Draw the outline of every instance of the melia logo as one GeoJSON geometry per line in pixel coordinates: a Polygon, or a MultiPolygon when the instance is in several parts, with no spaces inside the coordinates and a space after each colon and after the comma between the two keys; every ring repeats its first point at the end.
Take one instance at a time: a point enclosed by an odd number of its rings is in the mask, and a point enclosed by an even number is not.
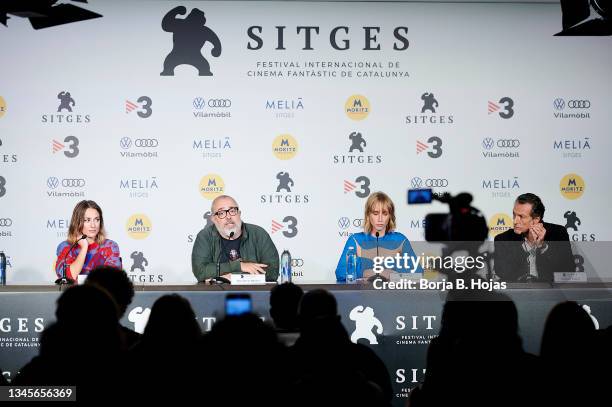
{"type": "Polygon", "coordinates": [[[355,120],[362,120],[366,118],[369,114],[371,110],[370,103],[366,97],[362,95],[351,95],[347,100],[345,104],[345,112],[350,119],[355,120]]]}
{"type": "Polygon", "coordinates": [[[501,233],[513,228],[513,221],[511,217],[505,213],[495,213],[490,219],[488,223],[489,231],[489,236],[494,237],[501,233]]]}
{"type": "Polygon", "coordinates": [[[152,231],[152,224],[149,218],[144,214],[133,214],[128,220],[126,224],[126,229],[127,233],[131,238],[135,239],[140,240],[144,239],[148,237],[152,231]]]}
{"type": "Polygon", "coordinates": [[[218,196],[223,195],[225,191],[225,185],[223,180],[220,175],[214,174],[207,174],[200,180],[199,189],[202,196],[207,199],[212,200],[218,196]]]}
{"type": "Polygon", "coordinates": [[[298,151],[298,143],[295,138],[288,134],[283,134],[276,137],[272,143],[273,153],[275,157],[281,160],[288,160],[293,158],[297,155],[298,151]]]}

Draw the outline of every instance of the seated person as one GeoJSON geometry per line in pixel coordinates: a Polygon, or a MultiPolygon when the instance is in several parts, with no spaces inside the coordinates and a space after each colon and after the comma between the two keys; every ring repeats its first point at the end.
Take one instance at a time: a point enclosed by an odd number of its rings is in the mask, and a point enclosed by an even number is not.
{"type": "MultiPolygon", "coordinates": [[[[402,233],[394,231],[396,223],[394,203],[384,192],[375,192],[366,200],[364,219],[364,232],[354,234],[348,238],[341,255],[336,270],[336,278],[338,282],[346,282],[347,254],[348,248],[352,246],[355,250],[358,258],[356,278],[369,278],[375,274],[373,269],[375,257],[394,257],[397,253],[403,256],[404,252],[409,256],[416,257],[408,239],[402,233]]],[[[418,266],[416,270],[404,269],[393,269],[398,272],[417,272],[422,273],[422,269],[418,266]]],[[[387,269],[381,272],[383,278],[388,279],[392,270],[387,269]]]]}
{"type": "Polygon", "coordinates": [[[549,223],[542,222],[545,210],[545,206],[539,197],[531,193],[519,195],[514,203],[513,214],[514,227],[496,236],[494,243],[494,265],[495,273],[503,280],[510,282],[553,282],[554,272],[572,272],[575,268],[567,231],[563,226],[549,223]]]}

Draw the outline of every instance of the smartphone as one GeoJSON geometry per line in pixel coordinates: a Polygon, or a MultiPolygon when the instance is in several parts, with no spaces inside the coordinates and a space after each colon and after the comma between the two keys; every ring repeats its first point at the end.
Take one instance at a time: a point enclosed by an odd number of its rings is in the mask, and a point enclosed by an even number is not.
{"type": "Polygon", "coordinates": [[[408,200],[408,204],[428,204],[432,202],[433,194],[432,189],[409,189],[407,198],[408,200]]]}
{"type": "Polygon", "coordinates": [[[226,295],[225,300],[225,312],[226,316],[231,316],[240,315],[246,313],[250,313],[252,310],[252,302],[250,294],[246,293],[232,293],[226,295]]]}

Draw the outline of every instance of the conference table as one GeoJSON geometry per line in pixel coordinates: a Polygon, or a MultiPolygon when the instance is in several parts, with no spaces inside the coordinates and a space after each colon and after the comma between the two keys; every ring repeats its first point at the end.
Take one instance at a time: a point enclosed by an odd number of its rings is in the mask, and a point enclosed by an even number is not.
{"type": "MultiPolygon", "coordinates": [[[[377,290],[370,284],[331,284],[326,283],[301,285],[304,290],[323,289],[331,291],[337,299],[341,320],[353,340],[371,347],[386,364],[393,384],[395,398],[394,405],[402,405],[412,388],[423,379],[428,343],[436,337],[440,328],[442,310],[448,291],[419,289],[407,290],[377,290]]],[[[9,379],[38,352],[40,332],[55,319],[55,304],[65,287],[32,285],[33,286],[0,286],[0,367],[9,379]]],[[[519,328],[525,350],[537,355],[546,316],[554,305],[560,302],[571,300],[585,306],[595,323],[602,328],[612,325],[612,283],[578,283],[556,284],[532,283],[528,284],[511,284],[503,291],[516,303],[519,316],[519,328]]],[[[190,301],[203,331],[209,331],[217,319],[223,317],[225,295],[232,292],[247,292],[252,296],[253,310],[265,320],[269,320],[269,293],[274,284],[255,286],[240,286],[195,284],[191,285],[156,285],[135,286],[135,296],[120,323],[137,331],[143,331],[151,307],[157,298],[169,293],[178,293],[190,301]]]]}

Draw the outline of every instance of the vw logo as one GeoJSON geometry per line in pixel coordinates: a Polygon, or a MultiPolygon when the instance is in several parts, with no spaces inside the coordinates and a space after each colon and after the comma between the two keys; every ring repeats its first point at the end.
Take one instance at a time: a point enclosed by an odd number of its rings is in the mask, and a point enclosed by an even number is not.
{"type": "Polygon", "coordinates": [[[229,99],[209,99],[208,102],[208,106],[211,107],[215,107],[219,108],[223,107],[227,108],[231,107],[231,100],[229,99]]]}
{"type": "Polygon", "coordinates": [[[84,179],[62,179],[61,183],[63,187],[84,187],[86,183],[84,179]]]}
{"type": "Polygon", "coordinates": [[[504,148],[518,148],[520,145],[520,140],[516,139],[501,139],[497,140],[497,147],[504,148]]]}
{"type": "Polygon", "coordinates": [[[411,180],[411,186],[413,189],[417,188],[421,188],[423,184],[423,180],[421,178],[417,177],[413,177],[411,180]]]}
{"type": "Polygon", "coordinates": [[[492,149],[495,143],[493,139],[491,138],[485,138],[484,140],[483,138],[482,144],[483,148],[487,149],[488,150],[492,149]]]}
{"type": "Polygon", "coordinates": [[[353,222],[353,226],[358,228],[362,227],[364,220],[362,219],[354,219],[353,222]]]}
{"type": "Polygon", "coordinates": [[[53,189],[57,188],[59,185],[59,179],[56,177],[49,177],[47,180],[47,184],[48,188],[53,189]]]}
{"type": "Polygon", "coordinates": [[[591,104],[589,100],[571,100],[567,102],[568,109],[569,108],[576,109],[580,108],[585,109],[590,108],[591,104]]]}
{"type": "Polygon", "coordinates": [[[343,229],[347,229],[350,225],[350,219],[347,217],[341,217],[338,221],[338,226],[343,229]]]}
{"type": "Polygon", "coordinates": [[[0,218],[0,227],[8,227],[12,226],[12,222],[13,223],[11,218],[0,218]]]}
{"type": "Polygon", "coordinates": [[[130,148],[132,144],[132,140],[128,137],[123,137],[120,141],[120,145],[122,149],[128,149],[130,148]]]}
{"type": "Polygon", "coordinates": [[[133,142],[136,147],[157,147],[158,145],[158,140],[156,139],[137,139],[133,142]]]}
{"type": "Polygon", "coordinates": [[[194,98],[193,102],[193,106],[195,109],[202,110],[205,106],[205,102],[204,98],[200,97],[196,97],[198,98],[194,98]]]}
{"type": "Polygon", "coordinates": [[[565,102],[564,99],[560,98],[558,98],[554,100],[553,105],[556,110],[563,110],[565,106],[565,102]]]}
{"type": "Polygon", "coordinates": [[[302,267],[304,264],[304,260],[302,259],[297,258],[293,258],[291,262],[292,267],[302,267]]]}

